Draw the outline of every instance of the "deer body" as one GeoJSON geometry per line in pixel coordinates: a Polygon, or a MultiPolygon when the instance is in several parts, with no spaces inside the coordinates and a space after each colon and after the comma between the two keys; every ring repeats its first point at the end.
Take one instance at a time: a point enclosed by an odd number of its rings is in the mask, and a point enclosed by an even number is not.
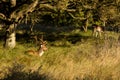
{"type": "Polygon", "coordinates": [[[93,32],[93,36],[97,37],[101,37],[101,35],[104,31],[103,32],[103,27],[99,26],[94,26],[93,32]]]}
{"type": "Polygon", "coordinates": [[[30,55],[34,55],[39,56],[37,55],[42,56],[44,53],[45,52],[41,49],[37,51],[32,50],[28,50],[27,53],[30,55]]]}
{"type": "Polygon", "coordinates": [[[47,50],[46,43],[46,41],[41,40],[41,43],[39,45],[39,49],[35,51],[33,50],[29,50],[25,52],[28,53],[30,55],[32,55],[41,56],[45,53],[43,52],[47,50]]]}

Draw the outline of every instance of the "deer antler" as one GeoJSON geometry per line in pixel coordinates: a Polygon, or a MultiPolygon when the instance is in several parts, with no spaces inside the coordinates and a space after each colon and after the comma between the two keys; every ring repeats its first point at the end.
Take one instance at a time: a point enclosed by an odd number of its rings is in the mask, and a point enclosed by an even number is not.
{"type": "Polygon", "coordinates": [[[44,43],[43,39],[43,35],[40,36],[42,37],[39,37],[40,44],[43,44],[44,43]]]}
{"type": "Polygon", "coordinates": [[[44,38],[42,34],[40,39],[39,37],[40,43],[41,44],[45,44],[46,46],[47,42],[43,40],[45,39],[42,38],[44,38]]]}

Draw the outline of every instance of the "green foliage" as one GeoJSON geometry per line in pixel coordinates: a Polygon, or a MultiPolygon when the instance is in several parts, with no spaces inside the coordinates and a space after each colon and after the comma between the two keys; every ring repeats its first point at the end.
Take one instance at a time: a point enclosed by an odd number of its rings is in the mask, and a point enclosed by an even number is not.
{"type": "MultiPolygon", "coordinates": [[[[5,0],[5,3],[3,3],[3,1],[0,2],[1,6],[4,10],[1,9],[0,11],[0,19],[2,19],[4,23],[5,18],[1,15],[1,14],[8,15],[5,17],[11,16],[11,12],[12,13],[15,11],[19,11],[14,15],[13,16],[17,17],[18,13],[19,13],[19,19],[22,18],[22,22],[25,22],[34,24],[38,23],[56,26],[72,25],[78,27],[83,27],[88,28],[86,27],[90,26],[95,23],[101,25],[106,26],[104,25],[111,26],[118,26],[119,22],[120,22],[119,19],[119,0],[101,0],[103,1],[97,0],[98,1],[94,0],[55,0],[41,1],[39,0],[39,4],[34,8],[34,11],[32,11],[32,8],[30,11],[26,11],[28,10],[27,7],[30,5],[27,5],[33,2],[33,0],[28,1],[26,0],[17,0],[17,2],[15,8],[12,8],[12,6],[9,10],[9,4],[6,3],[9,3],[5,0]],[[21,7],[26,9],[23,10],[23,13],[21,7]],[[44,18],[47,17],[48,17],[49,15],[49,18],[44,18]],[[28,13],[31,12],[33,13],[28,13]]],[[[12,16],[12,21],[13,19],[13,17],[12,16]]],[[[14,18],[14,19],[18,19],[16,18],[14,18]]]]}

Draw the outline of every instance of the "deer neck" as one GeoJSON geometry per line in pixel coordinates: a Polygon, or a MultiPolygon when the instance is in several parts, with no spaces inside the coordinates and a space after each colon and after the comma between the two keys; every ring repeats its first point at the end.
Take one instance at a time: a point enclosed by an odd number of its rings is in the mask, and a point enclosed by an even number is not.
{"type": "Polygon", "coordinates": [[[41,47],[38,51],[38,55],[41,56],[45,53],[44,52],[42,48],[41,47]]]}

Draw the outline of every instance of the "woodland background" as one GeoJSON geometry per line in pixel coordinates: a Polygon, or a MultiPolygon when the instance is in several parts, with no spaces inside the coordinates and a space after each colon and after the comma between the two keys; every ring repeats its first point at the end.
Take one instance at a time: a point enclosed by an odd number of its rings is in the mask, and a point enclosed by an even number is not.
{"type": "Polygon", "coordinates": [[[119,80],[120,78],[120,21],[120,0],[0,0],[0,80],[119,80]],[[47,41],[47,46],[48,50],[44,54],[42,57],[36,56],[31,56],[25,53],[26,50],[37,50],[38,46],[35,43],[34,39],[30,39],[33,34],[39,36],[43,35],[45,40],[47,41]],[[104,26],[105,30],[105,34],[101,38],[97,38],[92,35],[92,29],[94,24],[101,26],[104,26]],[[6,48],[2,45],[5,43],[9,43],[6,39],[10,37],[11,33],[15,33],[16,43],[13,49],[9,48],[6,48]]]}

